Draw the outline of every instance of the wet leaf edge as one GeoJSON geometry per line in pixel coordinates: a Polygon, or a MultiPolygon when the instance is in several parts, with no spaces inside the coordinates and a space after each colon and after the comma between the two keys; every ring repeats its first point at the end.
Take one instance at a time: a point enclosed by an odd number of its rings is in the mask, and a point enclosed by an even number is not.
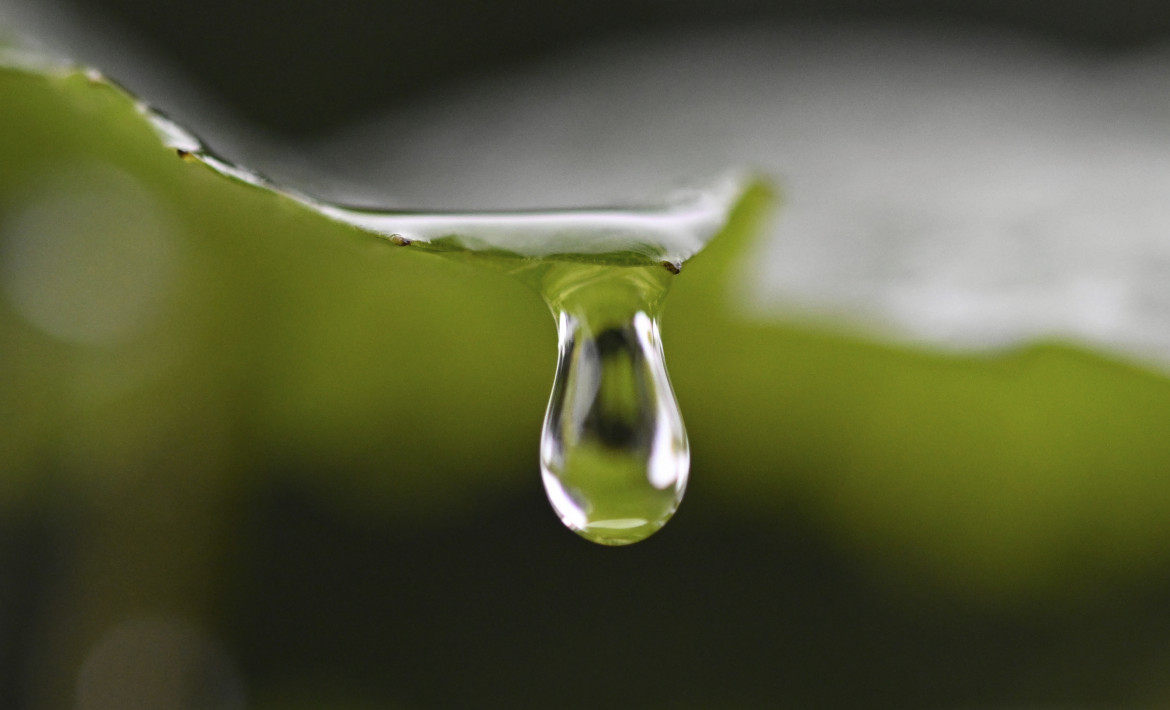
{"type": "Polygon", "coordinates": [[[82,78],[88,90],[113,92],[117,99],[131,107],[158,139],[160,148],[174,152],[179,159],[202,167],[231,182],[262,191],[309,209],[312,213],[399,246],[437,254],[493,261],[502,259],[529,262],[565,261],[589,264],[641,267],[659,265],[674,274],[718,235],[731,230],[744,202],[775,191],[760,173],[748,171],[727,172],[704,189],[682,191],[656,205],[633,207],[600,207],[505,211],[388,210],[332,204],[279,184],[260,173],[219,156],[194,133],[99,70],[17,44],[0,42],[0,72],[17,73],[48,81],[67,81],[82,78]],[[517,233],[527,236],[523,243],[513,238],[517,233]]]}

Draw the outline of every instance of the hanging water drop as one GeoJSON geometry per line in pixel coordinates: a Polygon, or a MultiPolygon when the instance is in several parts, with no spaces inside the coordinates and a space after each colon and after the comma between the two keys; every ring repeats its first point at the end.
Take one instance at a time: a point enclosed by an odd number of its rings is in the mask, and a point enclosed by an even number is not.
{"type": "Polygon", "coordinates": [[[543,278],[544,294],[558,321],[559,360],[542,434],[540,460],[543,481],[550,502],[563,523],[586,539],[605,545],[626,545],[646,538],[664,525],[680,504],[689,472],[689,449],[682,418],[666,371],[656,314],[671,275],[664,269],[575,265],[552,270],[543,278]]]}

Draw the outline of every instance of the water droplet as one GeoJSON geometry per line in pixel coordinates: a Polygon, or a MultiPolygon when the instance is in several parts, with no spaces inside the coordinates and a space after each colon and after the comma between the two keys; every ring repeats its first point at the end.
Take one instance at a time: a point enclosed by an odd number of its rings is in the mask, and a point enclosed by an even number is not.
{"type": "Polygon", "coordinates": [[[669,284],[669,272],[660,268],[563,265],[547,270],[542,281],[542,291],[558,321],[559,359],[542,435],[540,457],[542,476],[550,502],[564,524],[588,540],[605,545],[625,545],[644,539],[662,527],[681,503],[689,472],[689,448],[681,414],[668,377],[659,336],[657,310],[669,284]]]}

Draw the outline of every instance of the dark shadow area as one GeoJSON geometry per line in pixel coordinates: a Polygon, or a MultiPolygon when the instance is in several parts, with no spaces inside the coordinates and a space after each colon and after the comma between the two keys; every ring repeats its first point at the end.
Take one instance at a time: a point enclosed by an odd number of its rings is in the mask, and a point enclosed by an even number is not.
{"type": "Polygon", "coordinates": [[[25,708],[24,688],[29,681],[30,665],[28,655],[34,649],[45,609],[44,598],[55,576],[61,573],[61,538],[66,532],[58,525],[61,521],[44,516],[36,506],[6,511],[0,518],[0,708],[25,708]]]}
{"type": "Polygon", "coordinates": [[[502,507],[482,510],[453,525],[424,531],[356,524],[291,488],[268,489],[252,508],[231,590],[231,627],[248,676],[261,695],[327,697],[326,688],[414,708],[521,707],[759,707],[896,709],[1121,704],[1144,697],[1170,649],[1170,583],[1156,579],[1091,608],[999,611],[971,606],[956,598],[907,598],[875,584],[795,511],[765,526],[717,513],[718,504],[695,491],[677,520],[651,541],[618,550],[589,545],[559,527],[535,483],[531,491],[502,507]]]}

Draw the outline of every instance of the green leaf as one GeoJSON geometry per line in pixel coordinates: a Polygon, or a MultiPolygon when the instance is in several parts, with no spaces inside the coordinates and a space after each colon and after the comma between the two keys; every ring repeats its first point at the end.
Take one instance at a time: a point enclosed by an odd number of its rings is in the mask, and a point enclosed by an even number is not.
{"type": "Polygon", "coordinates": [[[514,271],[560,261],[676,269],[726,226],[730,207],[756,189],[738,178],[656,208],[449,214],[364,211],[338,207],[289,191],[207,152],[190,134],[94,70],[9,52],[0,71],[0,90],[13,110],[0,115],[0,190],[6,267],[23,273],[24,292],[3,301],[4,378],[17,393],[3,419],[4,468],[14,474],[33,470],[62,442],[82,438],[92,478],[102,468],[121,469],[172,437],[207,437],[229,457],[238,456],[232,430],[250,431],[243,445],[270,461],[293,461],[297,470],[347,468],[358,485],[341,488],[365,506],[397,502],[415,514],[451,507],[517,472],[513,462],[532,460],[556,351],[548,316],[536,297],[489,270],[469,268],[431,253],[514,271]],[[139,251],[156,253],[156,262],[119,264],[141,226],[139,251]],[[151,291],[135,291],[134,273],[158,273],[151,291]],[[116,380],[124,384],[75,404],[78,389],[101,390],[116,380]],[[29,309],[59,314],[41,323],[29,309]],[[73,367],[85,371],[74,380],[59,375],[73,367]],[[369,491],[409,491],[388,498],[369,491]],[[141,310],[132,323],[121,315],[141,310]]]}
{"type": "MultiPolygon", "coordinates": [[[[531,255],[460,229],[426,234],[405,249],[322,212],[312,201],[274,190],[247,173],[178,160],[136,101],[93,75],[23,69],[2,74],[0,126],[0,263],[12,271],[14,248],[35,228],[73,245],[95,236],[81,263],[56,263],[40,254],[62,277],[3,278],[0,361],[5,396],[0,401],[0,483],[11,496],[27,488],[29,472],[60,471],[84,491],[157,469],[159,452],[202,463],[190,476],[316,471],[308,486],[375,514],[429,520],[536,483],[534,443],[554,367],[553,329],[543,306],[512,279],[419,252],[460,247],[522,263],[531,255]],[[149,261],[134,271],[166,286],[144,299],[129,278],[112,278],[85,289],[87,268],[104,264],[136,227],[149,261]],[[38,323],[13,294],[18,281],[24,298],[47,305],[38,323]]],[[[1170,385],[1164,376],[1066,342],[1035,342],[989,355],[927,350],[812,322],[752,314],[735,294],[770,199],[758,185],[743,194],[724,233],[688,264],[673,287],[663,329],[668,362],[693,442],[693,494],[766,522],[800,509],[885,574],[995,600],[1095,592],[1095,580],[1150,574],[1170,535],[1170,437],[1170,385]]],[[[601,249],[583,258],[648,263],[673,254],[660,244],[657,250],[601,249]]]]}

